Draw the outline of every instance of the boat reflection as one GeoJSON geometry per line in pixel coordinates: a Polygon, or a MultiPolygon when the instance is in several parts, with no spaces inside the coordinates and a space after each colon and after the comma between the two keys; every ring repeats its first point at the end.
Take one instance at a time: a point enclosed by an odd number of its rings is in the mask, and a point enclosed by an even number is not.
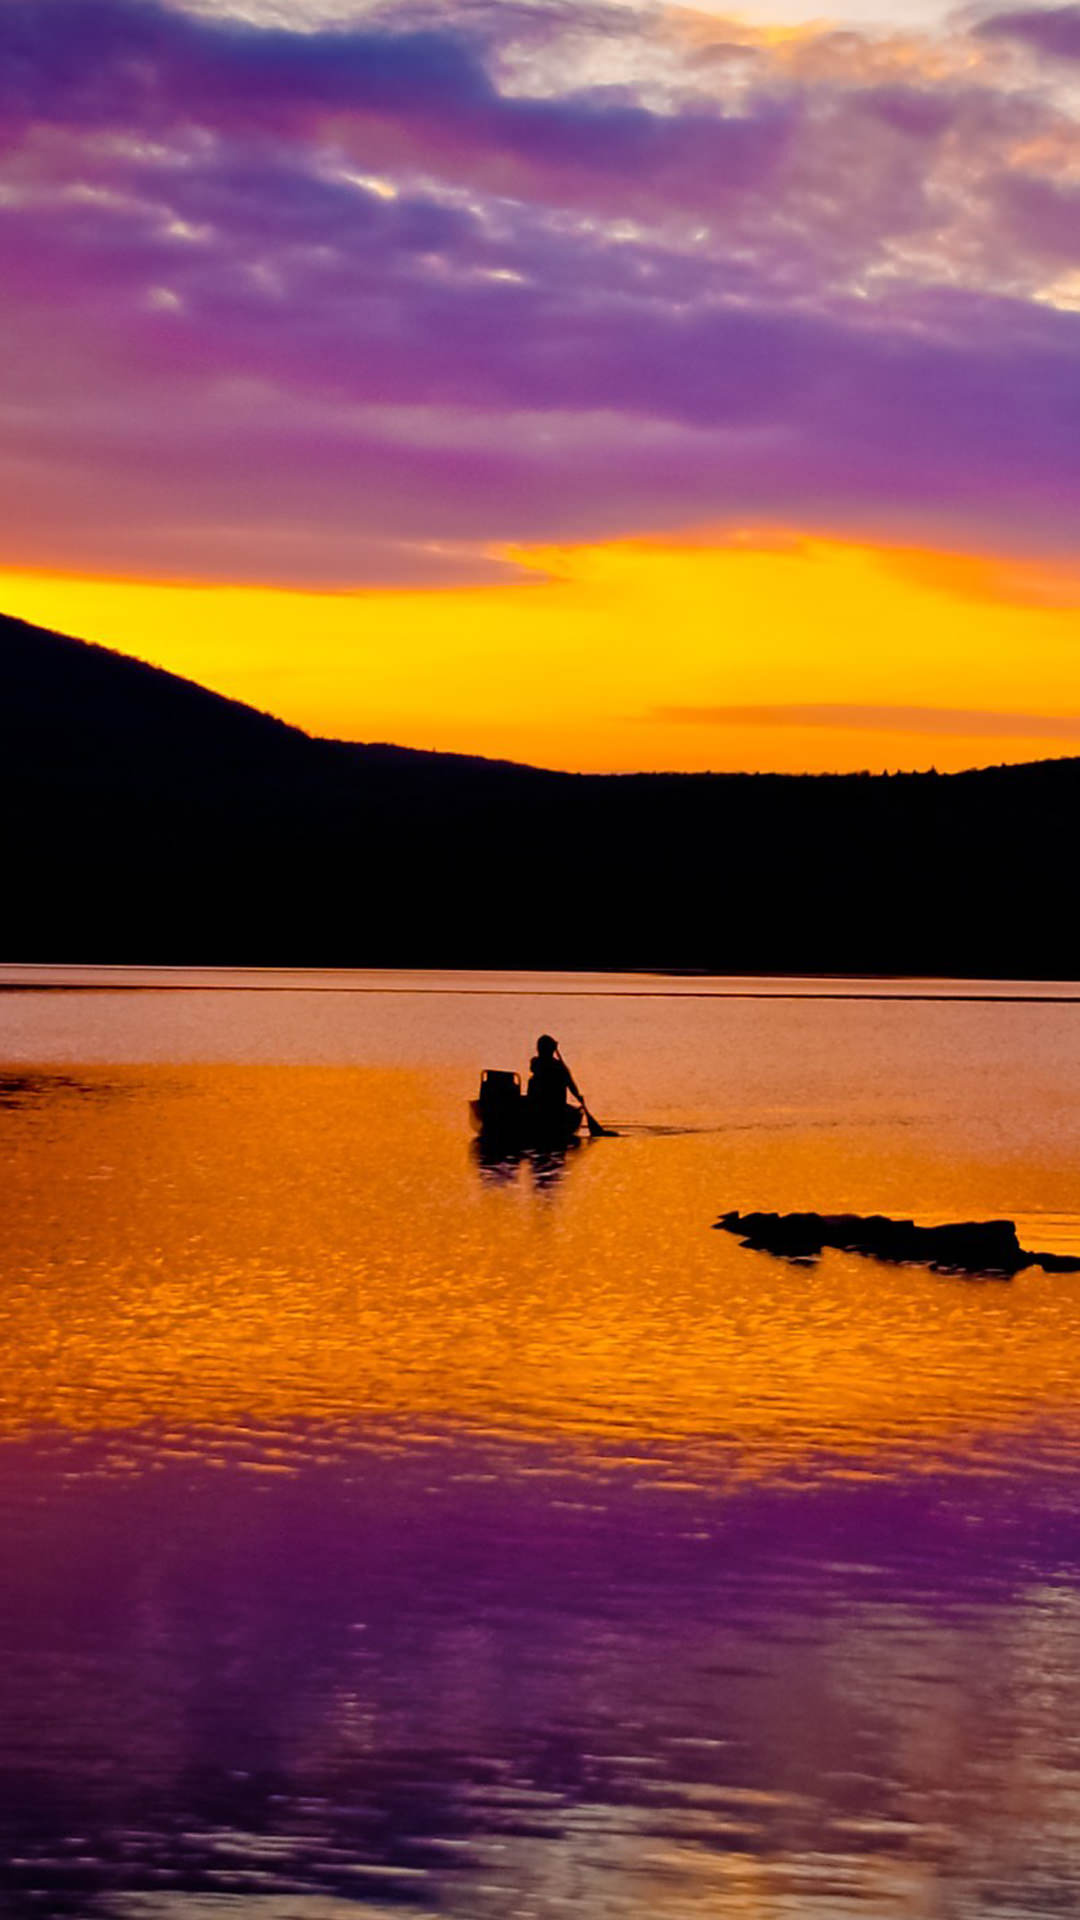
{"type": "Polygon", "coordinates": [[[493,1187],[518,1184],[523,1168],[537,1190],[550,1190],[558,1186],[567,1171],[568,1163],[582,1151],[583,1139],[575,1137],[556,1146],[545,1147],[512,1145],[488,1138],[480,1134],[471,1143],[471,1155],[482,1180],[493,1187]]]}

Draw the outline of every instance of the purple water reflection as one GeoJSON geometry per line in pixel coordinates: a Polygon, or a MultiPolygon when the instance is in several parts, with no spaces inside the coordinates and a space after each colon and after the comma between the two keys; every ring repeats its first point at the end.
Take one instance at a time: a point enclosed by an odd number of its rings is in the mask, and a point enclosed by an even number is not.
{"type": "Polygon", "coordinates": [[[0,1582],[3,1841],[12,1914],[198,1913],[212,1896],[236,1914],[326,1914],[400,1904],[453,1914],[562,1915],[717,1912],[748,1872],[763,1912],[881,1911],[992,1912],[1007,1871],[1012,1912],[1074,1911],[1077,1881],[1080,1530],[1075,1487],[1035,1472],[868,1478],[791,1488],[733,1485],[703,1498],[575,1473],[556,1457],[522,1451],[515,1464],[464,1438],[415,1452],[336,1450],[321,1463],[275,1472],[257,1450],[230,1466],[221,1455],[163,1463],[160,1435],[5,1447],[0,1468],[6,1559],[0,1582]]]}

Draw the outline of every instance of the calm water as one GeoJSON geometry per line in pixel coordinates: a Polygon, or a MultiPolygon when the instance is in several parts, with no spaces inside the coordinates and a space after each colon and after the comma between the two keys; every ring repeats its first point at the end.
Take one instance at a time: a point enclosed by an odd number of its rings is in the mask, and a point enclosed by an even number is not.
{"type": "Polygon", "coordinates": [[[417,1913],[467,1920],[824,1920],[1080,1914],[1080,1275],[965,1282],[829,1253],[810,1271],[744,1250],[710,1224],[728,1206],[900,1212],[924,1219],[1015,1217],[1026,1245],[1080,1251],[1080,1002],[1076,988],[938,985],[248,974],[155,993],[100,972],[91,991],[0,971],[0,1540],[0,1911],[127,1920],[338,1920],[417,1913]],[[599,1117],[626,1131],[543,1164],[481,1165],[463,1123],[480,1066],[522,1065],[540,1029],[556,1031],[599,1117]]]}

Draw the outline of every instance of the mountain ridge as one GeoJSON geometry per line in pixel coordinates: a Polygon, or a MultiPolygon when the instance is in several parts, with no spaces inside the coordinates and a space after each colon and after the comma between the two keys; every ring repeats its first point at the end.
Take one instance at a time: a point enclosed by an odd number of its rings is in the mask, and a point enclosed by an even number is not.
{"type": "Polygon", "coordinates": [[[943,774],[577,773],[393,745],[329,740],[133,657],[0,614],[0,798],[7,827],[4,949],[9,959],[128,953],[131,958],[275,964],[671,967],[723,971],[893,972],[1074,978],[1077,962],[1063,916],[1031,912],[1031,904],[1060,893],[1060,847],[1080,816],[1080,761],[1072,757],[943,774]]]}

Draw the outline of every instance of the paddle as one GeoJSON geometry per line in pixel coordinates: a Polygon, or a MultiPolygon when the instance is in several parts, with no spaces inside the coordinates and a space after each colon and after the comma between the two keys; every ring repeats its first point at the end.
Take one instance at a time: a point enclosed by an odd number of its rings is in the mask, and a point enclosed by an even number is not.
{"type": "MultiPolygon", "coordinates": [[[[594,1138],[607,1137],[618,1137],[616,1132],[603,1126],[589,1110],[580,1092],[574,1083],[574,1089],[577,1093],[590,1137],[594,1138]]],[[[566,1064],[562,1057],[561,1052],[557,1050],[556,1055],[565,1068],[566,1064]]],[[[567,1068],[570,1079],[573,1084],[573,1076],[567,1068]]]]}

